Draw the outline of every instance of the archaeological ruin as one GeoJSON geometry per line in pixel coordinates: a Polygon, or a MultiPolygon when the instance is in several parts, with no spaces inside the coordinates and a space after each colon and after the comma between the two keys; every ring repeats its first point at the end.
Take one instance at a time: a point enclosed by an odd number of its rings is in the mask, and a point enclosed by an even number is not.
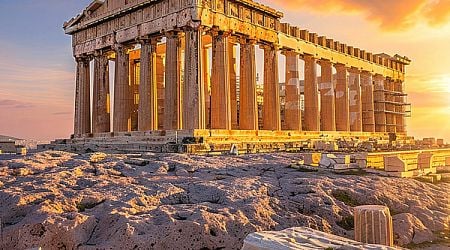
{"type": "Polygon", "coordinates": [[[190,152],[207,152],[229,150],[234,144],[239,150],[259,152],[317,147],[321,142],[338,149],[340,141],[401,146],[413,140],[407,136],[405,118],[411,114],[404,87],[405,67],[411,63],[407,57],[397,55],[377,54],[344,43],[281,21],[284,13],[250,0],[95,0],[79,15],[64,24],[65,33],[72,36],[73,54],[77,64],[74,133],[70,140],[59,141],[59,144],[69,144],[73,147],[109,148],[119,147],[134,150],[190,152]]]}

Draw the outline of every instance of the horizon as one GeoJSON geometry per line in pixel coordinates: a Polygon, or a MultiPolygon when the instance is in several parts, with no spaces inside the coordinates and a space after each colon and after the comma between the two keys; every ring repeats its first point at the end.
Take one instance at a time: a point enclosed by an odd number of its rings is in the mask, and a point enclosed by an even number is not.
{"type": "MultiPolygon", "coordinates": [[[[386,9],[386,0],[369,3],[360,3],[350,0],[319,1],[311,7],[312,0],[294,0],[289,2],[278,0],[260,0],[259,2],[282,11],[285,15],[283,20],[336,40],[377,53],[398,54],[412,58],[412,65],[407,67],[406,90],[409,95],[408,99],[412,104],[412,117],[407,119],[408,134],[417,138],[430,137],[443,138],[450,142],[450,132],[446,129],[450,122],[450,73],[448,69],[450,62],[450,4],[446,5],[446,1],[417,1],[413,3],[403,0],[399,1],[392,5],[392,9],[386,9]]],[[[72,56],[71,39],[62,29],[63,23],[80,13],[92,0],[72,0],[68,1],[44,0],[37,3],[30,0],[24,0],[19,2],[0,1],[0,21],[3,25],[0,31],[0,111],[0,134],[20,138],[47,141],[59,138],[68,138],[73,132],[73,122],[75,75],[75,62],[72,56]]]]}

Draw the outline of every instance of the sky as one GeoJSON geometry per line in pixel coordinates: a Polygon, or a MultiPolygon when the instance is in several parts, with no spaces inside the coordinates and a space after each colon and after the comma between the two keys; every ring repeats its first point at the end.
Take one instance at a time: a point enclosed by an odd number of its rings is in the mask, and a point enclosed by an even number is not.
{"type": "MultiPolygon", "coordinates": [[[[427,137],[444,138],[450,142],[450,0],[381,0],[373,1],[351,0],[259,0],[259,2],[269,5],[283,12],[285,16],[283,20],[299,27],[372,52],[405,55],[413,61],[407,68],[406,88],[409,94],[408,101],[412,103],[412,117],[407,119],[409,134],[418,138],[427,137]]],[[[80,12],[89,4],[91,0],[22,0],[18,1],[0,0],[0,134],[39,140],[49,140],[57,138],[68,138],[73,130],[73,114],[75,78],[75,65],[72,53],[70,36],[64,34],[62,24],[80,12]]]]}

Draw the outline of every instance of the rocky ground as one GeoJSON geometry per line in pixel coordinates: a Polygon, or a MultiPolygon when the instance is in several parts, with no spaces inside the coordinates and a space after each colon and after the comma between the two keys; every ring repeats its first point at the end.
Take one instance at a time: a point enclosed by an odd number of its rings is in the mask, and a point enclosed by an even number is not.
{"type": "Polygon", "coordinates": [[[1,249],[25,249],[39,246],[45,249],[241,249],[245,236],[252,232],[266,230],[279,230],[296,226],[305,226],[351,238],[353,225],[352,210],[354,206],[366,204],[385,204],[390,208],[394,219],[396,244],[409,247],[436,249],[438,245],[444,249],[449,247],[450,183],[428,184],[412,180],[381,177],[373,175],[339,175],[327,173],[306,173],[288,167],[292,162],[298,160],[298,155],[285,153],[238,156],[225,156],[213,157],[170,154],[118,155],[85,154],[79,155],[61,152],[42,152],[25,158],[0,161],[0,187],[1,249]]]}

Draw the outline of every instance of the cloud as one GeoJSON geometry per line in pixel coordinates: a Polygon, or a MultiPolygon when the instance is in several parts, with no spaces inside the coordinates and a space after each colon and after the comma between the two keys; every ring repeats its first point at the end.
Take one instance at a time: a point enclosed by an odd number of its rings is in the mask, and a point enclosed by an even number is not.
{"type": "Polygon", "coordinates": [[[51,114],[54,115],[59,115],[57,116],[62,115],[71,115],[74,113],[70,112],[55,112],[51,114]]]}
{"type": "Polygon", "coordinates": [[[19,101],[20,100],[4,99],[0,99],[0,109],[5,108],[12,108],[19,109],[30,108],[35,107],[35,105],[31,103],[19,101]]]}
{"type": "Polygon", "coordinates": [[[415,25],[422,19],[427,20],[430,25],[439,26],[446,23],[450,17],[450,0],[444,0],[377,0],[375,1],[367,0],[282,0],[271,0],[270,2],[287,9],[306,9],[319,12],[330,12],[334,11],[347,12],[358,12],[363,13],[368,20],[379,23],[380,28],[387,30],[399,30],[406,29],[415,25]]]}

